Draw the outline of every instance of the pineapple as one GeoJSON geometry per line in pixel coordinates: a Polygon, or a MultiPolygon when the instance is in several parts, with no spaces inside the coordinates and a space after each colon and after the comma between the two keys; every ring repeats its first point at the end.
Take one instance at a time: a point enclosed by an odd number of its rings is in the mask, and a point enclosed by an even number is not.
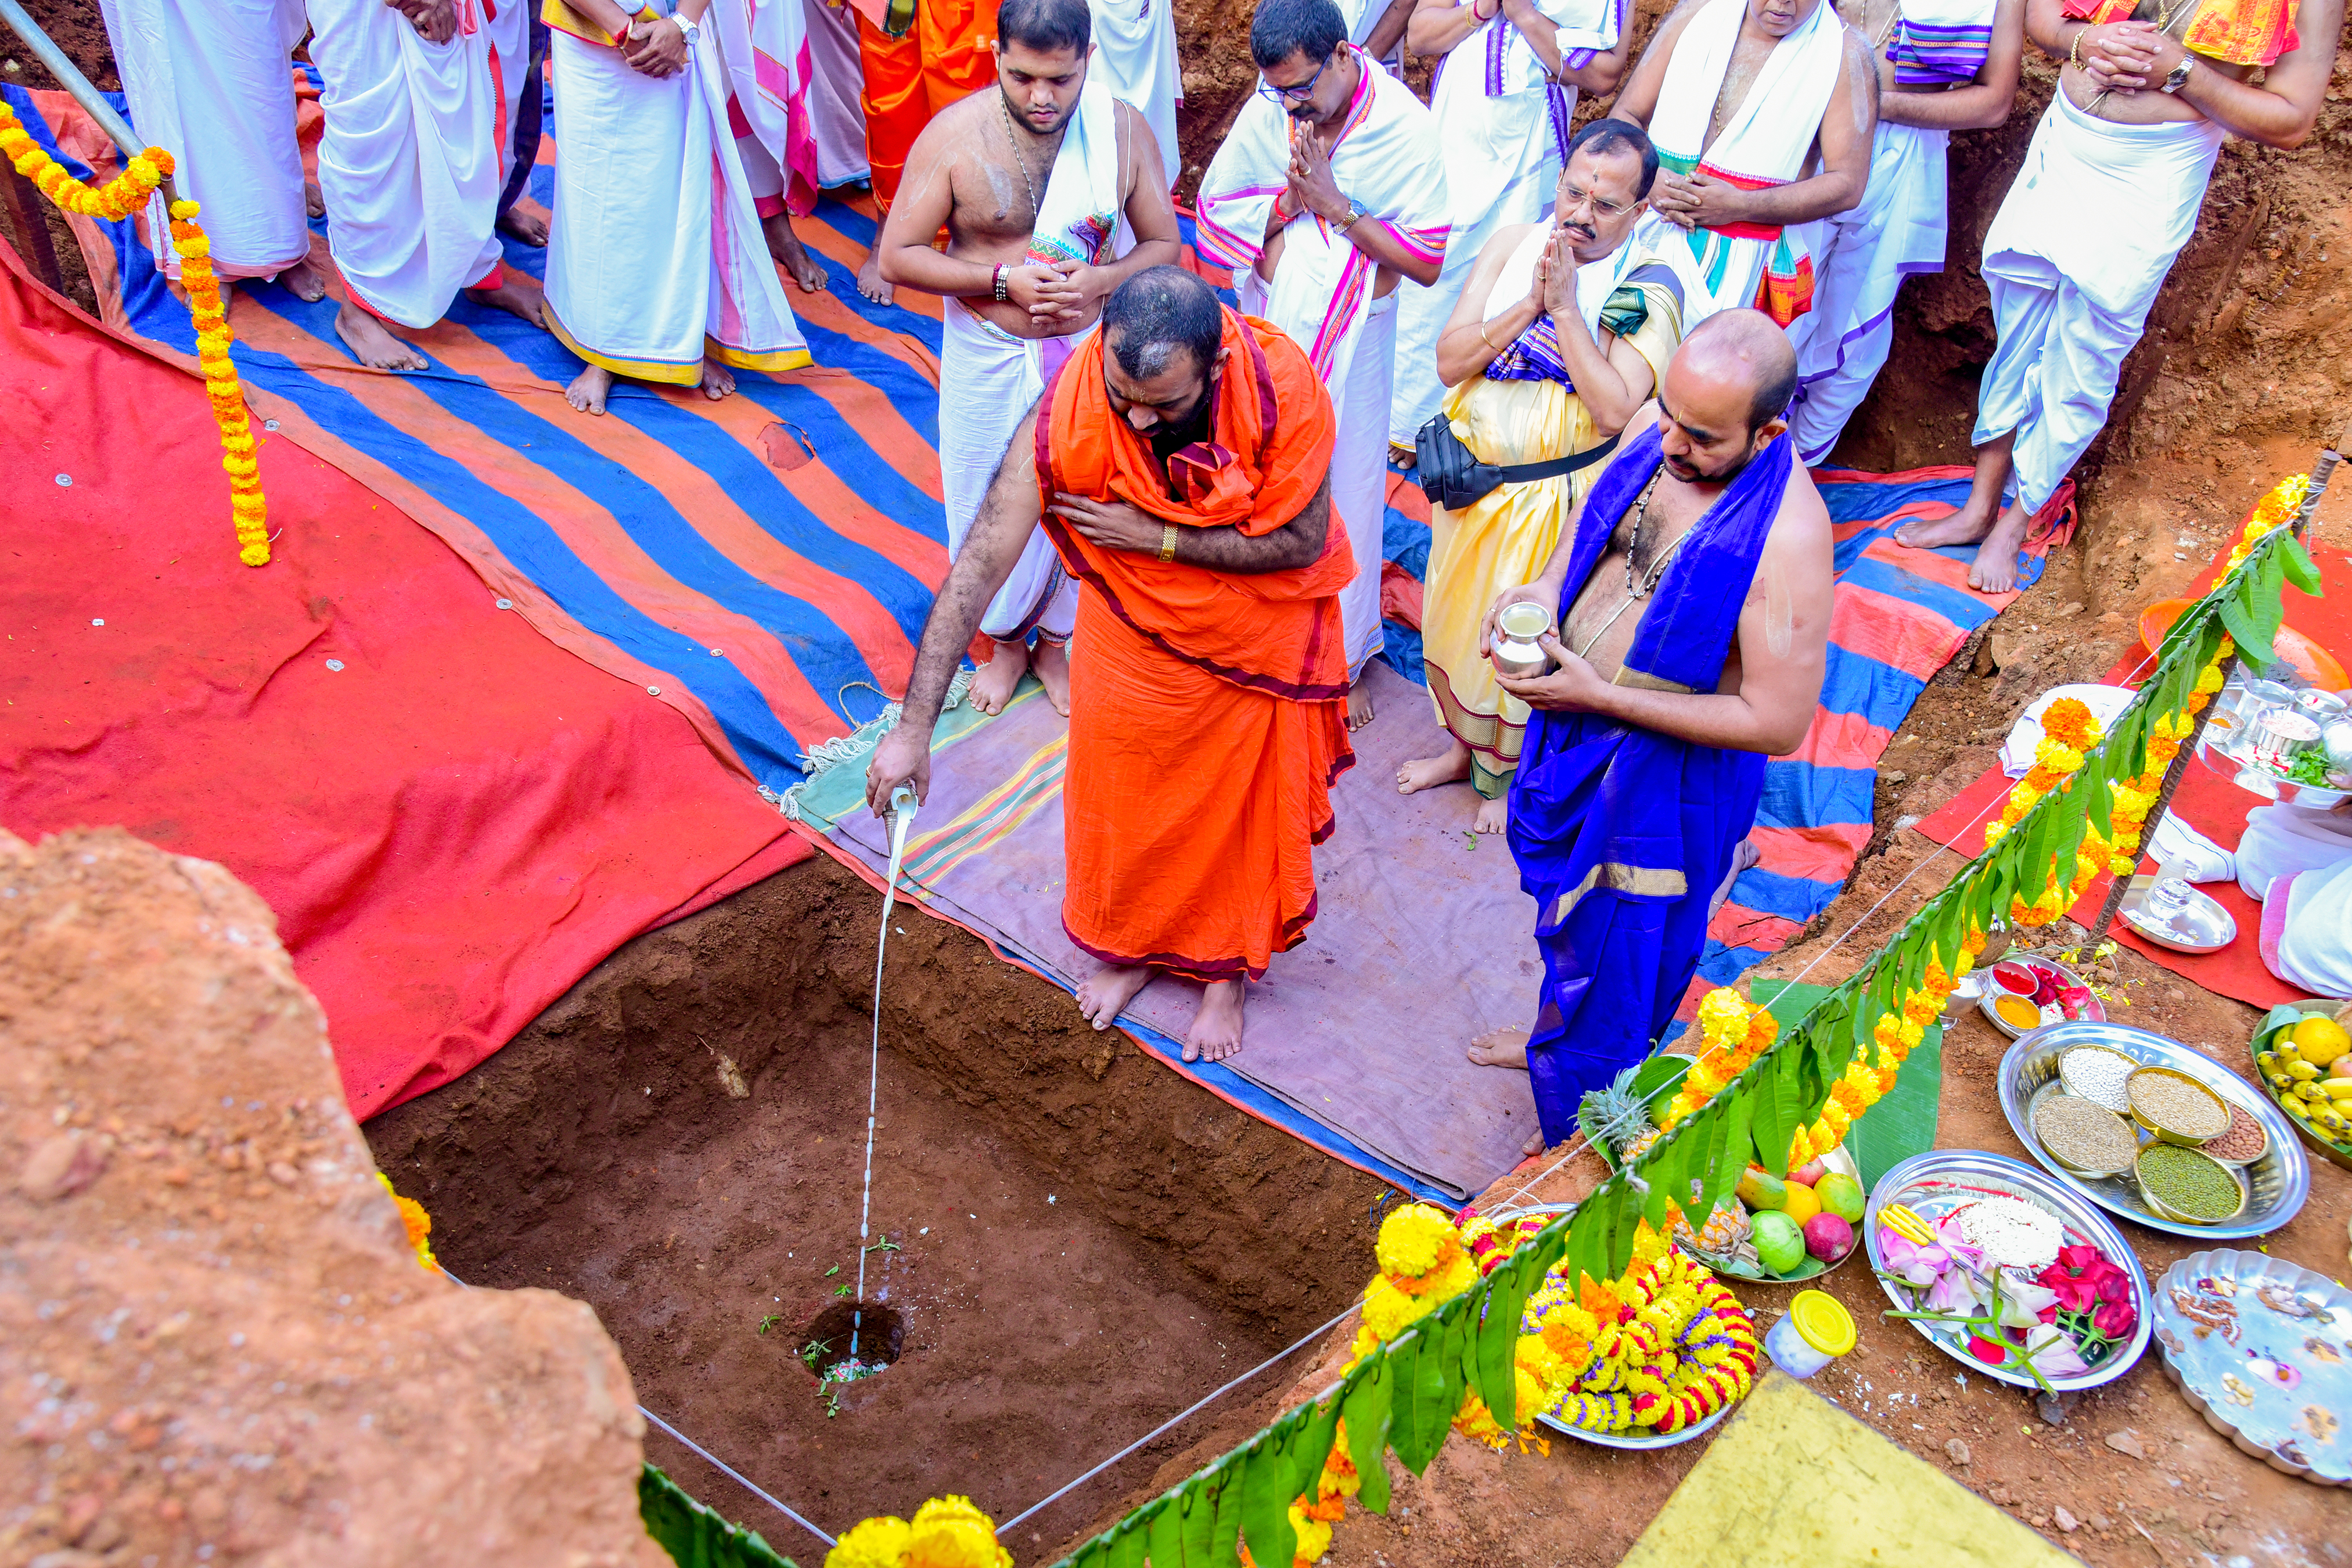
{"type": "Polygon", "coordinates": [[[1728,1254],[1752,1232],[1752,1223],[1743,1206],[1735,1199],[1729,1199],[1717,1208],[1697,1237],[1699,1247],[1707,1252],[1720,1256],[1728,1254]]]}
{"type": "Polygon", "coordinates": [[[1647,1150],[1659,1138],[1647,1107],[1633,1089],[1641,1063],[1621,1071],[1607,1088],[1588,1092],[1580,1102],[1578,1117],[1580,1127],[1588,1142],[1602,1150],[1620,1167],[1647,1150]]]}

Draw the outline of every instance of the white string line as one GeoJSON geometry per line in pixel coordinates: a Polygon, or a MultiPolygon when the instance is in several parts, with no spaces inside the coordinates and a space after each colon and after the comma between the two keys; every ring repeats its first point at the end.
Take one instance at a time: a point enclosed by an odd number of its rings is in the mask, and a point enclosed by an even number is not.
{"type": "MultiPolygon", "coordinates": [[[[831,1548],[837,1541],[795,1510],[771,1495],[641,1404],[635,1405],[639,1413],[730,1479],[809,1531],[831,1548]]],[[[446,1278],[467,1289],[473,1288],[436,1262],[436,1267],[446,1278]]]]}
{"type": "Polygon", "coordinates": [[[862,1324],[870,1210],[872,1158],[875,1145],[878,1089],[879,1024],[887,941],[904,847],[914,812],[911,795],[905,808],[899,808],[898,792],[892,795],[893,816],[883,911],[879,935],[873,1001],[871,1056],[869,1062],[869,1096],[859,1235],[858,1269],[848,1359],[853,1373],[856,1367],[857,1343],[862,1324]]]}
{"type": "Polygon", "coordinates": [[[825,1532],[792,1508],[773,1497],[656,1415],[640,1405],[637,1408],[643,1415],[751,1493],[815,1536],[829,1548],[837,1544],[836,1538],[825,1532]]]}
{"type": "Polygon", "coordinates": [[[1023,1511],[994,1527],[999,1537],[1165,1433],[1236,1387],[1330,1331],[1359,1310],[1361,1302],[1352,1302],[1342,1312],[1254,1368],[1244,1373],[1023,1511]]]}

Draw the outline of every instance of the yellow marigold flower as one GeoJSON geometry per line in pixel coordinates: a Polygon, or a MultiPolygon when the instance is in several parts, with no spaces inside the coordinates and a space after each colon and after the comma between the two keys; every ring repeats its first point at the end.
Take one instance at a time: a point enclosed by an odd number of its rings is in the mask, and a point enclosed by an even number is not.
{"type": "Polygon", "coordinates": [[[1318,1519],[1310,1519],[1294,1503],[1292,1510],[1292,1524],[1297,1535],[1295,1564],[1311,1564],[1319,1561],[1328,1551],[1333,1532],[1330,1524],[1318,1519]]]}
{"type": "Polygon", "coordinates": [[[907,1561],[911,1531],[906,1521],[893,1516],[866,1519],[844,1533],[827,1553],[824,1568],[902,1568],[907,1561]]]}
{"type": "Polygon", "coordinates": [[[909,1523],[906,1568],[1011,1568],[1012,1556],[995,1539],[992,1520],[965,1497],[951,1495],[924,1502],[909,1523]]]}
{"type": "Polygon", "coordinates": [[[1391,1212],[1382,1222],[1376,1244],[1376,1258],[1382,1271],[1392,1277],[1416,1279],[1440,1265],[1447,1250],[1459,1251],[1459,1237],[1447,1215],[1431,1205],[1413,1204],[1391,1212]]]}

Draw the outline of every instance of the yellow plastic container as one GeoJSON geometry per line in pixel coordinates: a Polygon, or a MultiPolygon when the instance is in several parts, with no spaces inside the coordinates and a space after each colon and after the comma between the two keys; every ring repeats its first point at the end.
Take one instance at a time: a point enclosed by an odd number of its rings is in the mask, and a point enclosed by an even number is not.
{"type": "Polygon", "coordinates": [[[1790,1301],[1789,1311],[1768,1333],[1764,1348],[1775,1365],[1793,1378],[1808,1378],[1854,1348],[1858,1336],[1854,1321],[1838,1300],[1817,1289],[1799,1292],[1790,1301]]]}

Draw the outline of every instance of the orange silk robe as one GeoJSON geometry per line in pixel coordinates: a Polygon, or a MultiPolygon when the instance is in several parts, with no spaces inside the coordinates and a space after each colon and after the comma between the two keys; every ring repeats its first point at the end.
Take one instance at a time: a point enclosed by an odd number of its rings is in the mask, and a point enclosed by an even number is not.
{"type": "MultiPolygon", "coordinates": [[[[1241,575],[1096,545],[1048,512],[1043,521],[1068,569],[1084,582],[1075,637],[1065,807],[1066,932],[1080,948],[1118,965],[1151,964],[1202,983],[1263,976],[1272,955],[1299,943],[1317,910],[1311,849],[1333,826],[1328,784],[1355,760],[1345,730],[1347,666],[1338,595],[1357,570],[1343,526],[1333,517],[1320,558],[1303,569],[1241,575]]],[[[1188,496],[1171,500],[1168,468],[1107,402],[1098,331],[1074,350],[1049,390],[1036,436],[1040,490],[1125,500],[1168,523],[1267,534],[1303,511],[1328,474],[1335,426],[1333,405],[1304,353],[1276,328],[1227,309],[1211,439],[1170,460],[1188,496]]]]}
{"type": "Polygon", "coordinates": [[[931,118],[950,104],[993,82],[996,68],[990,45],[995,35],[997,0],[918,0],[915,26],[904,37],[893,38],[861,13],[857,18],[871,184],[877,208],[886,216],[898,192],[909,148],[931,118]]]}

